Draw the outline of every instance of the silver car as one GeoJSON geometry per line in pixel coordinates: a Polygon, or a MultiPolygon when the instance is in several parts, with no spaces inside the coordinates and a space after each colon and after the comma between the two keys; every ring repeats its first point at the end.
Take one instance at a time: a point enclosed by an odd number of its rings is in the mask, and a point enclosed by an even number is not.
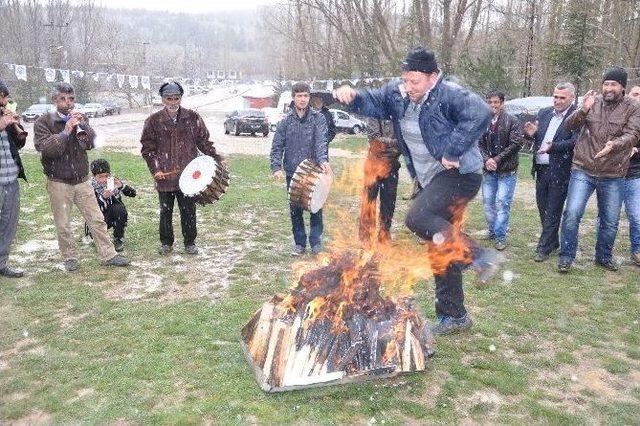
{"type": "Polygon", "coordinates": [[[336,130],[339,131],[355,134],[359,134],[365,130],[366,130],[366,125],[363,121],[356,118],[352,116],[348,113],[340,110],[334,109],[329,109],[333,117],[336,126],[336,130]]]}

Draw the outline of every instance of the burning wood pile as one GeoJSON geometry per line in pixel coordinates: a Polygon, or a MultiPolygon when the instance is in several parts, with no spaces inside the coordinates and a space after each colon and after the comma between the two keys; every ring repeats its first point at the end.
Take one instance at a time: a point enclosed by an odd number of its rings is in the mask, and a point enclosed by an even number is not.
{"type": "Polygon", "coordinates": [[[351,251],[331,257],[328,265],[305,273],[288,295],[276,295],[259,310],[242,330],[242,342],[249,360],[253,364],[258,382],[265,391],[274,392],[327,384],[345,383],[362,379],[393,376],[401,372],[424,370],[427,358],[433,353],[431,336],[428,326],[415,309],[410,299],[392,300],[381,295],[376,260],[361,251],[351,251]]]}
{"type": "MultiPolygon", "coordinates": [[[[428,359],[433,353],[433,340],[426,322],[415,309],[411,297],[383,295],[382,262],[389,263],[388,238],[378,238],[375,195],[371,189],[376,180],[386,177],[391,169],[385,162],[395,158],[378,155],[383,146],[372,142],[365,168],[365,177],[361,187],[361,201],[359,234],[362,248],[335,251],[307,270],[301,273],[296,285],[286,295],[278,294],[258,310],[241,331],[242,345],[262,389],[268,392],[283,391],[322,385],[339,384],[379,377],[389,377],[405,372],[424,370],[428,359]]],[[[423,256],[422,264],[429,261],[423,256]]]]}

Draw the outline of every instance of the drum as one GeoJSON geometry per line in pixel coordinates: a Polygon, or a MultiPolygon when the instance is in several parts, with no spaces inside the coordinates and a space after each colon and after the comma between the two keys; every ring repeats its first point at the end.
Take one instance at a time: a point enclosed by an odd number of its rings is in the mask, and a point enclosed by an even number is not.
{"type": "Polygon", "coordinates": [[[322,207],[327,199],[332,181],[332,176],[323,172],[320,166],[308,159],[300,163],[293,175],[290,183],[288,195],[290,203],[297,205],[313,213],[317,213],[322,207]]]}
{"type": "Polygon", "coordinates": [[[212,157],[204,155],[201,155],[192,160],[185,168],[182,172],[179,179],[179,186],[181,191],[187,196],[195,198],[195,201],[202,205],[209,204],[220,199],[226,191],[229,185],[229,174],[226,168],[212,157]]]}

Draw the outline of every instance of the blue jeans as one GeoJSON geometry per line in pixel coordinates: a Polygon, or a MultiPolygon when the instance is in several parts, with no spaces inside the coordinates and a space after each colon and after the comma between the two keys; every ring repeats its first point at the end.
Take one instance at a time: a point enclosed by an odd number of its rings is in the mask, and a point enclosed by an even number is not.
{"type": "Polygon", "coordinates": [[[624,191],[625,178],[599,178],[588,175],[583,171],[574,169],[571,173],[565,209],[563,216],[561,236],[561,243],[559,256],[561,260],[575,260],[578,244],[578,235],[579,225],[584,213],[588,200],[594,191],[596,192],[598,213],[599,219],[598,223],[596,249],[595,258],[600,261],[607,261],[611,260],[614,243],[617,233],[624,191]]]}
{"type": "Polygon", "coordinates": [[[509,227],[510,213],[511,206],[516,184],[517,176],[516,172],[507,173],[491,172],[485,171],[483,176],[482,189],[483,201],[485,217],[488,225],[489,233],[495,237],[498,241],[504,241],[509,227]]]}
{"type": "MultiPolygon", "coordinates": [[[[290,204],[290,214],[295,245],[303,247],[306,247],[307,243],[307,237],[303,215],[304,209],[303,209],[297,205],[290,204]]],[[[314,247],[320,245],[322,241],[323,225],[322,208],[317,213],[310,213],[310,224],[309,243],[310,247],[314,247]]],[[[288,190],[292,177],[292,175],[286,175],[287,188],[288,190]]]]}
{"type": "Polygon", "coordinates": [[[634,179],[626,179],[625,182],[624,197],[625,209],[629,223],[629,228],[631,248],[631,253],[640,253],[640,178],[636,178],[634,179]]]}

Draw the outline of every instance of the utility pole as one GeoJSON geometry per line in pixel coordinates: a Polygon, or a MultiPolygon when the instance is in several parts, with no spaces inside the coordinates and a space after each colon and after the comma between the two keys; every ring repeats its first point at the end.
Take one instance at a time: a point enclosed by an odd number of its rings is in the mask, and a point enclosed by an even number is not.
{"type": "Polygon", "coordinates": [[[531,95],[532,78],[533,68],[532,64],[533,60],[533,45],[534,41],[535,7],[535,0],[530,0],[529,30],[529,36],[527,42],[524,76],[523,91],[522,96],[526,97],[531,95]]]}

